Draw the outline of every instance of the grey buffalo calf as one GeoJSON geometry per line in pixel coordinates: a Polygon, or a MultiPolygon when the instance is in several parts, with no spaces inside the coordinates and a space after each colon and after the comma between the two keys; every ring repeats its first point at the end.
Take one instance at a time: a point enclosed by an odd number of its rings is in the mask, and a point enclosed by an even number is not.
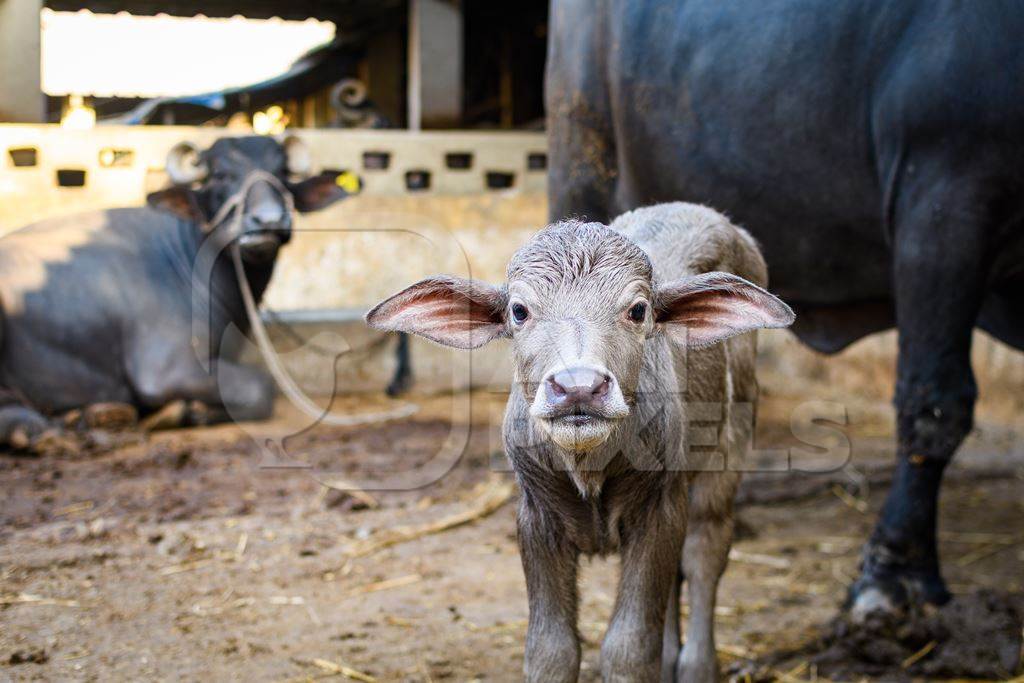
{"type": "Polygon", "coordinates": [[[792,310],[766,291],[766,266],[751,236],[711,209],[677,202],[638,210],[619,217],[610,227],[598,223],[562,222],[543,229],[512,257],[504,286],[446,277],[423,280],[377,305],[366,317],[373,327],[416,333],[441,344],[470,349],[504,336],[512,341],[515,375],[504,421],[504,442],[522,491],[517,524],[530,606],[524,670],[529,681],[574,681],[579,674],[580,648],[577,627],[577,571],[579,554],[621,553],[621,581],[612,619],[601,647],[601,667],[605,681],[707,681],[718,675],[713,638],[713,612],[718,581],[726,565],[732,534],[732,502],[739,478],[738,467],[751,445],[756,385],[754,330],[791,324],[792,310]],[[679,651],[679,589],[684,576],[688,583],[690,611],[686,647],[679,651]],[[688,443],[688,420],[711,422],[698,443],[688,443]]]}

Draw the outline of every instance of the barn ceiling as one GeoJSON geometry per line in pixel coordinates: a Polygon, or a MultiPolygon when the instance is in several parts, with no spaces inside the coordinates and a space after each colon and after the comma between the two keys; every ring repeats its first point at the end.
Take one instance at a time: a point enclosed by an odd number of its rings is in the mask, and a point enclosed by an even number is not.
{"type": "Polygon", "coordinates": [[[341,32],[373,30],[377,27],[393,26],[394,22],[406,20],[406,0],[120,0],[46,0],[45,6],[56,11],[71,11],[86,10],[102,14],[125,12],[136,15],[165,14],[188,17],[200,14],[210,17],[228,17],[236,15],[257,19],[276,17],[291,20],[314,18],[333,21],[341,32]]]}

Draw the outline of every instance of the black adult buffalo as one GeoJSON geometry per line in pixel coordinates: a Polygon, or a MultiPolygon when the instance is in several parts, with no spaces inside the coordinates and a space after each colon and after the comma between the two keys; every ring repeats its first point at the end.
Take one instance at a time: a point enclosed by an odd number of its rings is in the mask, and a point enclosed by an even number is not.
{"type": "Polygon", "coordinates": [[[971,426],[976,387],[969,361],[972,330],[976,325],[1016,348],[1024,348],[1024,83],[1024,5],[1010,1],[870,0],[689,0],[677,3],[637,0],[553,0],[546,91],[549,121],[551,217],[578,215],[605,221],[625,209],[668,200],[696,201],[724,211],[758,237],[770,266],[772,288],[797,310],[796,334],[813,348],[832,353],[872,332],[898,327],[898,469],[881,517],[864,553],[861,574],[849,594],[856,613],[918,601],[942,604],[950,597],[939,570],[935,535],[937,496],[943,471],[971,426]]]}
{"type": "Polygon", "coordinates": [[[268,375],[219,355],[221,337],[230,324],[247,331],[247,318],[233,262],[225,246],[236,239],[246,278],[257,301],[269,283],[279,248],[290,240],[292,227],[291,207],[303,212],[321,209],[355,191],[358,180],[329,172],[297,181],[310,170],[309,152],[294,136],[279,142],[269,137],[222,138],[202,153],[187,142],[173,148],[166,165],[173,187],[148,195],[148,207],[115,209],[54,219],[25,227],[0,239],[0,389],[7,403],[0,408],[0,444],[25,443],[46,428],[48,415],[99,402],[131,403],[147,413],[175,401],[204,406],[186,422],[266,418],[272,411],[273,386],[268,375]],[[199,362],[206,352],[213,360],[209,369],[199,362]],[[200,316],[202,324],[193,326],[194,315],[200,316]]]}

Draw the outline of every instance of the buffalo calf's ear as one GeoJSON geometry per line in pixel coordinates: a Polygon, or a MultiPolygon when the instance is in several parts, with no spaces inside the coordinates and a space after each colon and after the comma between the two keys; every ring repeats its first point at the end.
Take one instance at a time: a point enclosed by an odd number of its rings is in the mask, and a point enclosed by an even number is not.
{"type": "Polygon", "coordinates": [[[465,349],[476,348],[506,334],[504,311],[506,297],[503,289],[475,280],[442,276],[423,280],[392,296],[371,309],[365,318],[369,326],[378,329],[416,334],[443,345],[465,349]]]}
{"type": "Polygon", "coordinates": [[[362,188],[362,182],[358,176],[349,172],[326,172],[291,185],[296,209],[301,212],[309,212],[323,209],[337,201],[359,193],[362,188]]]}
{"type": "Polygon", "coordinates": [[[725,272],[711,272],[668,283],[657,291],[656,323],[669,335],[673,342],[690,347],[706,346],[755,329],[788,327],[796,318],[790,307],[772,294],[740,277],[725,272]]]}
{"type": "Polygon", "coordinates": [[[169,212],[187,220],[203,223],[204,218],[196,200],[195,194],[188,188],[184,186],[174,186],[167,189],[154,192],[147,195],[147,204],[155,209],[169,212]]]}

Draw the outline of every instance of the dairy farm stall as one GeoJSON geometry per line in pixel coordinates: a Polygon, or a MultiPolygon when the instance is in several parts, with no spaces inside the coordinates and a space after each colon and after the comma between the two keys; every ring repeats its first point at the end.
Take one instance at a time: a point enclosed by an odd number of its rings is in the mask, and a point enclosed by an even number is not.
{"type": "MultiPolygon", "coordinates": [[[[142,411],[116,402],[55,411],[45,437],[8,445],[0,456],[3,502],[0,507],[0,673],[14,679],[184,679],[517,680],[520,676],[528,612],[514,526],[516,490],[502,449],[501,424],[512,372],[506,341],[467,354],[412,337],[404,341],[365,326],[362,316],[372,304],[435,272],[501,283],[511,254],[547,222],[545,136],[538,133],[293,130],[287,133],[305,146],[304,175],[330,176],[345,198],[296,217],[262,299],[259,324],[226,329],[216,350],[231,349],[245,366],[264,367],[276,380],[270,418],[189,427],[180,410],[142,411]],[[408,375],[394,393],[398,343],[407,344],[408,375]]],[[[1021,357],[977,332],[973,352],[981,396],[976,427],[951,469],[942,501],[939,542],[955,601],[938,612],[917,615],[892,633],[853,633],[836,615],[892,475],[894,334],[875,335],[828,360],[798,344],[787,331],[773,330],[760,335],[758,365],[761,392],[753,460],[739,492],[736,537],[716,608],[718,657],[725,673],[754,680],[930,676],[994,678],[1012,674],[1020,652],[1021,482],[1021,357]]],[[[233,134],[205,127],[100,127],[83,132],[43,125],[0,125],[0,232],[71,213],[145,205],[148,195],[168,188],[171,151],[191,154],[233,134]]],[[[617,559],[585,561],[580,586],[581,680],[598,680],[600,645],[616,593],[617,559]]],[[[49,242],[48,269],[75,258],[74,246],[49,242]]],[[[1,275],[44,287],[49,270],[10,272],[1,275]]]]}

